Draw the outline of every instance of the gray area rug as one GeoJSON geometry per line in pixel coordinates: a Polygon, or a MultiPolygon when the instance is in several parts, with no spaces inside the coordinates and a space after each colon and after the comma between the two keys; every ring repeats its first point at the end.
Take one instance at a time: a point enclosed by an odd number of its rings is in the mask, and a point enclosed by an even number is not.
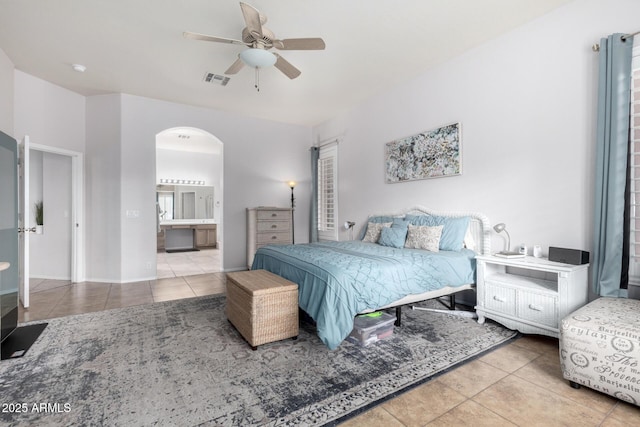
{"type": "Polygon", "coordinates": [[[0,362],[1,423],[12,425],[108,425],[129,426],[168,425],[191,426],[314,425],[333,424],[395,395],[511,339],[517,334],[491,322],[479,326],[473,319],[446,314],[404,309],[402,327],[396,329],[393,336],[365,348],[345,341],[336,351],[329,351],[317,337],[311,325],[304,323],[298,339],[263,345],[254,352],[225,318],[223,296],[209,296],[52,319],[38,340],[24,357],[0,362]]]}

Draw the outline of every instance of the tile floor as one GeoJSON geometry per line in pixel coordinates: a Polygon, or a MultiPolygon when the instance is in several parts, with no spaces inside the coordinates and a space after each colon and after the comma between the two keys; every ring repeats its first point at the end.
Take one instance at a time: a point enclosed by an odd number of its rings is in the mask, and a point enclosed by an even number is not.
{"type": "Polygon", "coordinates": [[[157,251],[157,278],[166,278],[197,275],[208,273],[219,272],[222,270],[221,266],[220,249],[202,249],[198,251],[169,253],[162,251],[157,251]]]}
{"type": "MultiPolygon", "coordinates": [[[[531,335],[527,335],[515,341],[407,392],[341,424],[342,427],[365,426],[557,426],[601,426],[605,427],[640,426],[640,408],[583,387],[578,390],[572,389],[562,377],[559,364],[557,339],[531,335]]],[[[76,284],[47,280],[32,283],[31,307],[27,310],[21,309],[19,313],[21,322],[121,307],[225,292],[226,275],[222,273],[211,273],[182,277],[177,277],[125,284],[85,283],[76,284]]]]}

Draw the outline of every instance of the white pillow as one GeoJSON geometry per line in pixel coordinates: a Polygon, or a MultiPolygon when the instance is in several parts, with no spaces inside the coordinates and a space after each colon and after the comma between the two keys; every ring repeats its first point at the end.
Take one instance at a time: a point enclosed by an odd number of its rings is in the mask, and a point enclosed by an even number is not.
{"type": "Polygon", "coordinates": [[[471,227],[467,228],[463,243],[465,248],[475,251],[476,249],[476,245],[471,232],[471,227]]]}
{"type": "Polygon", "coordinates": [[[383,223],[379,223],[369,222],[368,224],[366,233],[363,239],[364,242],[368,242],[377,243],[380,237],[381,232],[383,227],[391,227],[392,222],[383,223]]]}
{"type": "Polygon", "coordinates": [[[442,233],[443,226],[416,226],[409,224],[408,227],[408,232],[405,244],[405,248],[418,249],[425,249],[435,253],[439,251],[440,238],[442,233]]]}

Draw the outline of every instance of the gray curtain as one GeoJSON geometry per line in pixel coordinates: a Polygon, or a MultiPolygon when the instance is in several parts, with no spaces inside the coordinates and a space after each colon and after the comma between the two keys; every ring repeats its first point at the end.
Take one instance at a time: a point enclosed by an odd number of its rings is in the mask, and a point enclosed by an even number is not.
{"type": "Polygon", "coordinates": [[[311,147],[311,176],[312,188],[310,205],[310,219],[309,238],[309,242],[313,243],[318,241],[318,169],[319,147],[311,147]]]}
{"type": "Polygon", "coordinates": [[[625,224],[626,191],[628,172],[629,123],[630,107],[630,81],[633,39],[622,40],[623,34],[614,34],[606,38],[601,39],[599,57],[599,78],[597,124],[595,190],[594,235],[593,257],[591,261],[593,286],[593,291],[601,296],[627,297],[626,280],[628,264],[628,231],[625,224]]]}

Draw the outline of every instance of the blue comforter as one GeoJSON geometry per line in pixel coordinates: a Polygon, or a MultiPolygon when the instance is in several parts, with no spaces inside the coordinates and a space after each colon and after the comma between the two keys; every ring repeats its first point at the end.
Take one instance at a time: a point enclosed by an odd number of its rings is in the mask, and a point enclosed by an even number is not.
{"type": "Polygon", "coordinates": [[[316,321],[319,338],[331,349],[336,349],[352,330],[355,315],[367,309],[376,309],[411,294],[417,294],[449,286],[455,287],[475,282],[475,252],[463,248],[460,252],[442,251],[436,253],[417,249],[398,249],[360,241],[345,241],[296,245],[268,246],[258,249],[251,269],[266,269],[299,285],[299,306],[316,321]]]}

